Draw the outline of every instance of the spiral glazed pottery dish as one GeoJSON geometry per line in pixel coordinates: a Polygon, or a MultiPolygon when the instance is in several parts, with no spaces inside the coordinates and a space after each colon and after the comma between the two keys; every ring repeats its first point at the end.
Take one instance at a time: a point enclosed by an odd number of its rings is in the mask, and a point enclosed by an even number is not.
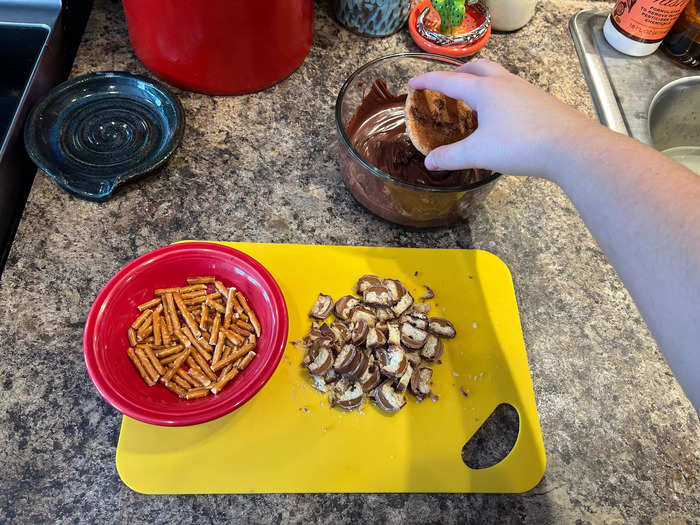
{"type": "Polygon", "coordinates": [[[108,199],[120,184],[144,175],[164,165],[181,142],[184,125],[184,114],[181,104],[171,92],[160,83],[148,78],[124,72],[96,72],[77,77],[57,86],[33,109],[25,129],[25,146],[34,163],[63,188],[79,197],[97,201],[108,199]]]}

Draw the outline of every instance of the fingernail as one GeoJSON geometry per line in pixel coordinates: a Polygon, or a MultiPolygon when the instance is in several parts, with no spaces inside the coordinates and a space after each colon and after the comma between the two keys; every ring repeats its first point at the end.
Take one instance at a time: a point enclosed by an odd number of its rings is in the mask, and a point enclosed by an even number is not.
{"type": "Polygon", "coordinates": [[[429,154],[425,159],[424,163],[426,168],[429,170],[433,170],[437,169],[437,166],[432,156],[432,154],[429,154]]]}

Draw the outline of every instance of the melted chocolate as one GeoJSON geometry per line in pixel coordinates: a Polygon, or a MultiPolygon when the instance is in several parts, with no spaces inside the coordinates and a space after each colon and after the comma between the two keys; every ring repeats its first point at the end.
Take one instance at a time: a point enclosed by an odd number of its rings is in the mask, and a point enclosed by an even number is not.
{"type": "Polygon", "coordinates": [[[460,186],[476,182],[481,178],[478,170],[440,171],[428,171],[424,165],[425,156],[414,147],[405,131],[405,108],[406,94],[398,95],[392,94],[383,80],[378,78],[373,84],[347,126],[346,130],[353,146],[370,164],[400,180],[413,184],[437,187],[447,187],[460,186]]]}

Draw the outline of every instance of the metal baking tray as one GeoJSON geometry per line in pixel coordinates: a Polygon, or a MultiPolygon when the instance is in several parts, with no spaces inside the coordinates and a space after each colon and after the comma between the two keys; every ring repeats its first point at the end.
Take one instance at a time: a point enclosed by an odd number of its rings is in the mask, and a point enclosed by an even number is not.
{"type": "Polygon", "coordinates": [[[651,146],[651,140],[648,123],[648,111],[652,98],[661,87],[678,78],[697,75],[697,71],[687,69],[674,63],[659,50],[647,57],[631,57],[618,52],[608,44],[603,35],[603,25],[610,11],[598,10],[583,10],[574,15],[569,22],[569,27],[588,87],[600,122],[614,130],[628,135],[651,146]]]}

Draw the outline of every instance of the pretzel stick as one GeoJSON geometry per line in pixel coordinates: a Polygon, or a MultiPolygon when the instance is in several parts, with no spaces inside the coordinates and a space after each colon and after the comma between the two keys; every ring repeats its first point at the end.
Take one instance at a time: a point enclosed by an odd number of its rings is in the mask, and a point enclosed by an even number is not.
{"type": "Polygon", "coordinates": [[[179,374],[180,370],[178,370],[178,371],[172,379],[172,383],[173,382],[177,384],[182,388],[186,390],[190,388],[192,386],[189,382],[182,378],[179,374]]]}
{"type": "Polygon", "coordinates": [[[234,305],[232,299],[235,293],[235,289],[230,288],[227,295],[223,322],[222,326],[227,329],[231,322],[231,318],[233,311],[234,305]]]}
{"type": "Polygon", "coordinates": [[[203,297],[207,295],[206,290],[193,290],[195,291],[180,294],[183,300],[189,299],[193,299],[199,297],[203,297]]]}
{"type": "Polygon", "coordinates": [[[231,331],[235,333],[244,338],[246,338],[253,332],[244,329],[234,323],[229,327],[229,331],[231,331]]]}
{"type": "Polygon", "coordinates": [[[216,381],[223,379],[230,371],[234,366],[233,364],[229,364],[223,369],[219,372],[218,380],[216,381]]]}
{"type": "Polygon", "coordinates": [[[239,319],[235,323],[237,326],[246,330],[250,333],[254,332],[255,330],[254,326],[244,321],[239,319]]]}
{"type": "Polygon", "coordinates": [[[197,363],[203,371],[207,377],[209,377],[213,382],[216,378],[216,375],[210,369],[210,367],[206,360],[196,351],[192,353],[192,356],[197,363]]]}
{"type": "Polygon", "coordinates": [[[184,302],[185,305],[190,307],[198,305],[206,302],[206,296],[203,295],[201,296],[189,299],[185,299],[184,302]]]}
{"type": "Polygon", "coordinates": [[[188,372],[190,375],[198,384],[194,386],[201,386],[208,387],[212,382],[207,376],[198,370],[191,367],[188,372]]]}
{"type": "Polygon", "coordinates": [[[151,316],[153,312],[153,311],[149,309],[142,312],[131,325],[131,326],[134,330],[138,330],[147,319],[151,316]]]}
{"type": "Polygon", "coordinates": [[[257,354],[253,351],[252,350],[238,363],[237,368],[241,371],[245,369],[257,354]]]}
{"type": "Polygon", "coordinates": [[[168,318],[167,314],[162,316],[161,317],[161,321],[160,325],[163,345],[170,346],[171,343],[170,334],[167,324],[168,318]]]}
{"type": "Polygon", "coordinates": [[[129,342],[132,347],[136,346],[138,343],[136,336],[136,330],[131,327],[130,326],[127,330],[127,335],[129,342]]]}
{"type": "Polygon", "coordinates": [[[154,343],[158,345],[162,344],[161,314],[154,312],[153,316],[153,327],[154,343]]]}
{"type": "Polygon", "coordinates": [[[181,387],[174,382],[172,381],[162,381],[164,385],[164,386],[173,392],[181,398],[185,399],[186,397],[186,390],[181,387]]]}
{"type": "Polygon", "coordinates": [[[142,312],[147,309],[149,309],[157,305],[161,304],[161,300],[160,298],[156,298],[141,304],[137,306],[138,310],[142,312]]]}
{"type": "Polygon", "coordinates": [[[186,324],[196,338],[200,338],[201,334],[191,314],[187,309],[180,294],[174,294],[173,298],[176,305],[184,319],[186,324]]]}
{"type": "Polygon", "coordinates": [[[197,388],[193,388],[189,389],[186,393],[186,399],[190,400],[191,399],[195,399],[204,397],[209,395],[210,391],[208,387],[201,387],[197,388]]]}
{"type": "Polygon", "coordinates": [[[154,295],[157,296],[165,296],[166,294],[179,293],[180,289],[179,287],[172,287],[174,288],[155,289],[154,291],[154,295]]]}
{"type": "Polygon", "coordinates": [[[143,323],[139,329],[138,329],[136,334],[137,340],[142,340],[149,336],[153,334],[152,315],[147,321],[143,323]]]}
{"type": "Polygon", "coordinates": [[[176,338],[180,341],[180,344],[182,344],[184,348],[191,348],[192,344],[189,340],[181,330],[177,330],[175,333],[176,338]]]}
{"type": "Polygon", "coordinates": [[[201,305],[200,312],[199,327],[202,331],[206,331],[209,320],[208,316],[209,310],[204,301],[201,305]]]}
{"type": "Polygon", "coordinates": [[[235,346],[240,346],[245,340],[246,339],[233,332],[228,330],[221,330],[219,331],[224,333],[226,338],[235,346]]]}
{"type": "Polygon", "coordinates": [[[213,301],[207,300],[206,303],[210,308],[212,308],[221,314],[225,314],[225,307],[216,301],[212,300],[213,301]]]}
{"type": "Polygon", "coordinates": [[[229,382],[238,375],[239,371],[235,368],[233,368],[210,389],[212,393],[216,394],[222,390],[228,382],[229,382]]]}
{"type": "Polygon", "coordinates": [[[214,276],[195,276],[197,277],[193,277],[187,278],[187,283],[191,285],[200,284],[212,284],[216,281],[214,276]]]}
{"type": "Polygon", "coordinates": [[[150,362],[148,358],[145,354],[141,346],[135,348],[135,353],[136,355],[142,363],[143,367],[151,378],[154,384],[156,383],[160,376],[150,362]]]}
{"type": "Polygon", "coordinates": [[[228,289],[233,292],[230,297],[226,298],[227,302],[231,302],[233,310],[233,313],[236,314],[242,312],[243,310],[240,304],[236,298],[236,294],[238,293],[235,288],[231,287],[233,288],[228,289]]]}
{"type": "MultiPolygon", "coordinates": [[[[182,352],[182,350],[181,349],[178,353],[167,356],[161,359],[159,359],[160,363],[164,366],[174,362],[175,361],[179,358],[182,352]]],[[[180,346],[182,345],[177,345],[180,346]]]]}
{"type": "Polygon", "coordinates": [[[177,293],[184,294],[194,291],[199,290],[205,290],[206,292],[207,286],[204,284],[195,284],[197,285],[193,285],[182,287],[181,287],[177,293]]]}
{"type": "Polygon", "coordinates": [[[221,315],[215,312],[212,325],[211,335],[209,341],[209,345],[217,344],[218,339],[219,335],[219,331],[221,322],[221,315]]]}
{"type": "Polygon", "coordinates": [[[201,386],[191,375],[190,377],[189,371],[184,371],[181,367],[175,375],[174,379],[179,377],[187,383],[187,387],[184,387],[181,383],[177,383],[185,388],[189,389],[189,388],[201,386]]]}
{"type": "Polygon", "coordinates": [[[215,288],[223,297],[227,297],[228,295],[228,288],[225,287],[221,281],[217,280],[214,281],[215,288]]]}
{"type": "MultiPolygon", "coordinates": [[[[225,336],[223,332],[219,330],[218,339],[214,351],[212,359],[212,364],[216,363],[221,357],[224,346],[225,340],[225,336]]],[[[217,316],[217,320],[218,318],[221,316],[217,316]]]]}
{"type": "Polygon", "coordinates": [[[182,331],[198,352],[207,360],[211,360],[211,353],[209,352],[210,348],[206,348],[202,345],[206,344],[205,342],[200,343],[200,340],[196,339],[188,328],[184,326],[182,331]]]}
{"type": "Polygon", "coordinates": [[[165,302],[165,309],[166,313],[170,320],[170,324],[169,328],[171,333],[178,331],[180,328],[180,324],[175,308],[173,295],[170,293],[164,294],[165,302]]]}
{"type": "Polygon", "coordinates": [[[260,325],[258,320],[255,314],[249,306],[244,296],[239,292],[235,295],[245,311],[245,312],[249,319],[250,324],[254,327],[257,338],[260,336],[260,325]]]}
{"type": "Polygon", "coordinates": [[[178,355],[172,366],[167,370],[163,378],[167,382],[169,382],[177,371],[182,365],[190,354],[191,350],[190,348],[186,348],[182,353],[178,355]]]}
{"type": "Polygon", "coordinates": [[[162,376],[165,372],[165,370],[149,345],[141,345],[136,348],[141,348],[146,356],[159,376],[162,376]]]}
{"type": "Polygon", "coordinates": [[[205,296],[207,300],[207,301],[212,300],[212,301],[215,300],[219,299],[223,296],[222,295],[219,291],[212,293],[205,296]]]}
{"type": "Polygon", "coordinates": [[[184,345],[175,345],[155,352],[156,357],[160,359],[178,353],[184,349],[184,345]]]}
{"type": "Polygon", "coordinates": [[[215,371],[219,370],[235,360],[249,352],[253,347],[253,345],[247,344],[242,347],[233,351],[229,356],[225,358],[220,360],[216,363],[211,366],[211,370],[215,371]]]}
{"type": "Polygon", "coordinates": [[[146,371],[136,354],[134,348],[130,347],[127,350],[128,356],[134,366],[137,370],[143,381],[149,386],[153,386],[155,383],[146,371]]]}

